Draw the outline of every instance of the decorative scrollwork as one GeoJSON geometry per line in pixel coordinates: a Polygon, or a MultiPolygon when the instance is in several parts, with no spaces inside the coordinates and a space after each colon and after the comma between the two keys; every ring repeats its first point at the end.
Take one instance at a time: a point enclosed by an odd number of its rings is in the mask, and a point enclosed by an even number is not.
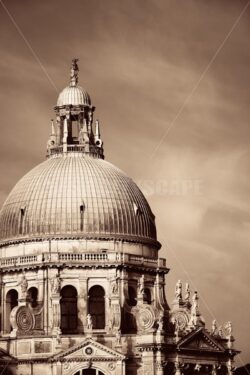
{"type": "Polygon", "coordinates": [[[184,331],[188,324],[188,320],[186,314],[182,312],[178,312],[174,314],[174,321],[176,328],[179,331],[184,331]]]}
{"type": "Polygon", "coordinates": [[[24,332],[28,332],[32,330],[34,325],[34,319],[33,315],[30,310],[30,309],[25,306],[20,306],[16,314],[16,318],[17,326],[19,330],[24,332]]]}
{"type": "Polygon", "coordinates": [[[146,331],[150,330],[154,326],[155,322],[155,314],[153,310],[150,306],[142,306],[137,312],[136,317],[137,325],[139,329],[139,330],[146,331]]]}

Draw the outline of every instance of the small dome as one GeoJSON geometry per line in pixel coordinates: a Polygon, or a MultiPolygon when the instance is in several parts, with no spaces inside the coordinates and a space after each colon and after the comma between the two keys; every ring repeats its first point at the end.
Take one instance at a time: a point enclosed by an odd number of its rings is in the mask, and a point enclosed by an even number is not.
{"type": "Polygon", "coordinates": [[[116,167],[104,160],[81,155],[69,155],[65,156],[59,156],[48,159],[27,173],[16,185],[5,202],[0,213],[0,241],[17,241],[53,238],[63,238],[67,237],[74,238],[117,239],[152,244],[159,247],[156,237],[156,230],[153,215],[147,201],[133,180],[116,167]]]}
{"type": "Polygon", "coordinates": [[[62,92],[59,95],[57,103],[57,106],[72,105],[85,105],[90,106],[91,104],[91,100],[89,94],[82,87],[78,86],[69,86],[65,88],[64,88],[62,92]]]}

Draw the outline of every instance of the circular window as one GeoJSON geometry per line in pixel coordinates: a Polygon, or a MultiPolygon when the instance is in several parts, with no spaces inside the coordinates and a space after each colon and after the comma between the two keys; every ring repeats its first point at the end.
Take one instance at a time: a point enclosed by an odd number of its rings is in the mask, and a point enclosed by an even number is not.
{"type": "Polygon", "coordinates": [[[86,347],[85,350],[85,354],[88,355],[92,355],[93,353],[93,349],[90,347],[86,347]]]}

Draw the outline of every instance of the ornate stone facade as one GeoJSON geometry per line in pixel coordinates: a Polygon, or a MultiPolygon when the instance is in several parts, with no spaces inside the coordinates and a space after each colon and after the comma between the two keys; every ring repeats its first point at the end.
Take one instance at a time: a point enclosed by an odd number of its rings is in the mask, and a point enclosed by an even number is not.
{"type": "Polygon", "coordinates": [[[56,127],[52,121],[52,128],[47,147],[47,160],[28,173],[13,189],[0,212],[1,327],[0,348],[1,366],[8,374],[37,375],[131,375],[234,374],[233,358],[237,353],[233,346],[232,325],[229,321],[224,330],[214,322],[210,333],[205,327],[205,323],[200,311],[198,294],[195,290],[192,295],[188,283],[183,294],[181,280],[177,282],[173,304],[171,310],[165,298],[165,277],[169,270],[164,259],[159,257],[160,245],[156,238],[154,217],[145,198],[131,179],[118,169],[105,161],[98,120],[93,131],[93,118],[94,110],[88,93],[78,86],[78,69],[77,58],[72,61],[69,86],[59,95],[58,104],[55,108],[56,127]]]}

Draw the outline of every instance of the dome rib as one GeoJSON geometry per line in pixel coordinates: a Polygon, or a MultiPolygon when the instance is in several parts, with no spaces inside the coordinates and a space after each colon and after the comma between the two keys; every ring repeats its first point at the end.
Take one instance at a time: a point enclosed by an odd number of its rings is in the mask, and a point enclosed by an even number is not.
{"type": "Polygon", "coordinates": [[[83,105],[90,106],[91,104],[91,100],[89,94],[82,87],[78,86],[67,86],[67,87],[63,89],[59,95],[57,102],[57,107],[68,105],[83,105]]]}

